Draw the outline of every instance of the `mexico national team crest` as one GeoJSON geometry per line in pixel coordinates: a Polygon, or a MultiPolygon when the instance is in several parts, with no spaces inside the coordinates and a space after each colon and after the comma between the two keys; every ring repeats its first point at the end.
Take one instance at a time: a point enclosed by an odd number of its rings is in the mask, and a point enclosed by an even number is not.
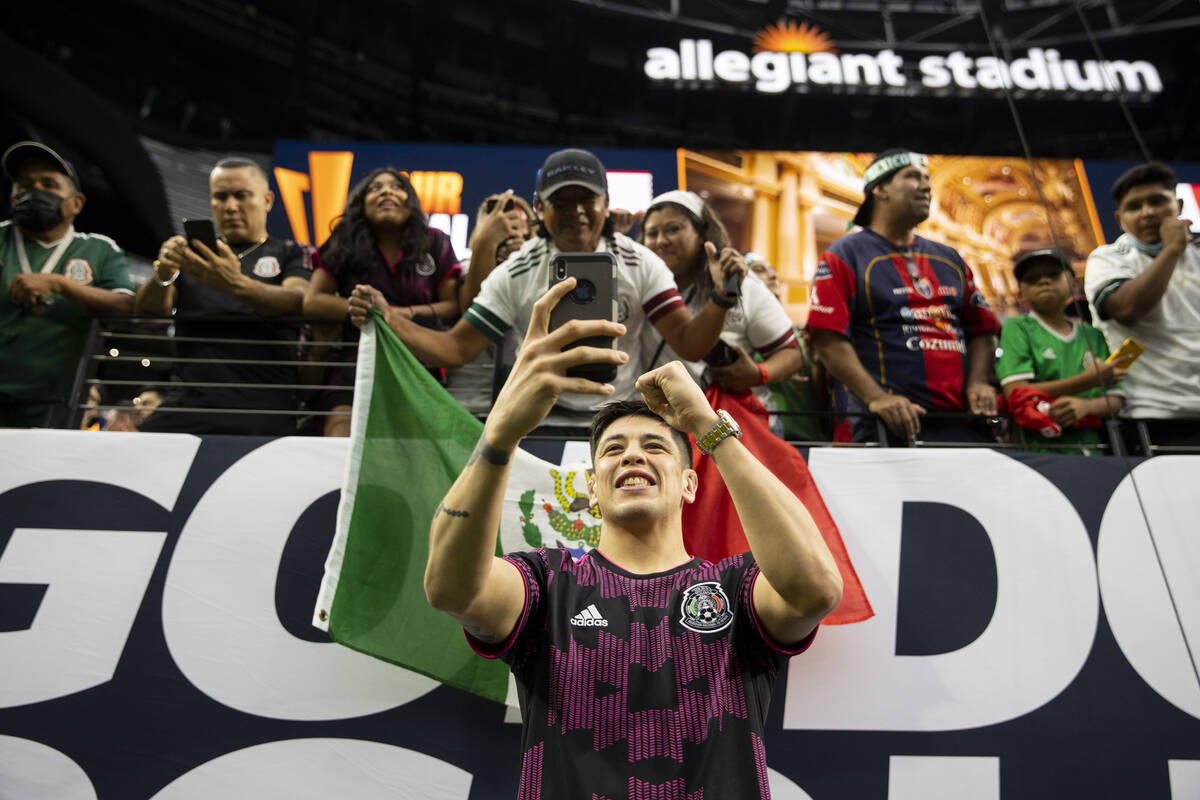
{"type": "Polygon", "coordinates": [[[281,266],[277,258],[273,256],[265,256],[258,259],[253,269],[255,275],[262,278],[272,278],[278,276],[281,272],[281,266]]]}
{"type": "Polygon", "coordinates": [[[629,298],[622,294],[623,295],[619,295],[618,304],[618,322],[624,324],[630,315],[630,309],[631,307],[629,298]]]}
{"type": "Polygon", "coordinates": [[[681,604],[681,624],[688,629],[700,633],[714,633],[722,630],[729,626],[733,619],[731,604],[719,583],[714,581],[694,584],[686,589],[681,604]]]}
{"type": "Polygon", "coordinates": [[[415,271],[419,275],[423,277],[427,277],[431,276],[436,272],[437,266],[433,258],[430,254],[426,253],[422,259],[417,263],[415,271]]]}
{"type": "Polygon", "coordinates": [[[94,274],[89,262],[87,260],[79,258],[74,258],[69,260],[64,269],[65,275],[72,280],[83,285],[88,285],[92,283],[94,279],[94,274]]]}

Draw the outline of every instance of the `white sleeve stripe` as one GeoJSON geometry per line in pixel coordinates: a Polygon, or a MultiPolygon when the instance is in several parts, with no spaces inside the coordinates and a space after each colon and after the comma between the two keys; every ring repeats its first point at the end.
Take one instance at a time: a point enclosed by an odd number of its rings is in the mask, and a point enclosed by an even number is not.
{"type": "Polygon", "coordinates": [[[1001,380],[1001,387],[1016,381],[1025,380],[1033,380],[1035,377],[1035,373],[1031,372],[1026,373],[1019,373],[1007,376],[1001,380]]]}
{"type": "Polygon", "coordinates": [[[77,235],[85,239],[96,239],[107,243],[116,253],[123,253],[123,251],[115,241],[106,235],[97,233],[85,233],[77,232],[77,235]]]}
{"type": "Polygon", "coordinates": [[[659,310],[682,301],[678,296],[671,296],[651,308],[644,309],[647,317],[652,317],[659,312],[659,310]]]}

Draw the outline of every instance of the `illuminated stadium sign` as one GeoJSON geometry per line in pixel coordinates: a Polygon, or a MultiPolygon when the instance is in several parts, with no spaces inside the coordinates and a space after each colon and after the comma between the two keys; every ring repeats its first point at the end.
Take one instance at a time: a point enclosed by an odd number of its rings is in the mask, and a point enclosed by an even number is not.
{"type": "Polygon", "coordinates": [[[890,48],[873,53],[839,53],[828,35],[814,27],[789,21],[763,29],[755,38],[751,55],[736,49],[715,52],[712,40],[682,39],[677,48],[657,47],[648,49],[643,71],[652,81],[694,84],[749,86],[760,93],[773,94],[808,88],[870,87],[884,90],[920,87],[930,90],[953,88],[974,91],[1001,91],[1005,88],[1098,97],[1110,92],[1126,94],[1157,94],[1163,90],[1157,67],[1146,61],[1079,61],[1062,58],[1055,49],[1029,48],[1025,57],[1007,61],[989,56],[974,58],[961,51],[923,56],[917,63],[916,82],[906,67],[905,59],[890,48]]]}

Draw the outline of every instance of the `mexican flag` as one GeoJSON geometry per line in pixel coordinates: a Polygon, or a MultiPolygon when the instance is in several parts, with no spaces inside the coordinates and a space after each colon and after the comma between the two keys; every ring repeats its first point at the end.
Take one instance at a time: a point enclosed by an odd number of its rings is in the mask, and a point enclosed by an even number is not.
{"type": "MultiPolygon", "coordinates": [[[[333,544],[328,556],[312,622],[336,642],[490,699],[516,705],[506,664],[475,656],[457,622],[427,604],[423,584],[432,515],[473,451],[484,427],[441,387],[378,316],[361,332],[350,443],[333,544]]],[[[586,443],[567,443],[579,458],[552,463],[519,448],[514,457],[504,501],[496,554],[542,547],[567,547],[577,558],[599,543],[600,519],[587,500],[586,480],[589,467],[586,443]]],[[[822,504],[799,452],[765,432],[765,446],[786,449],[787,459],[772,451],[756,452],[779,473],[790,468],[804,472],[795,480],[780,476],[806,502],[840,564],[849,603],[838,622],[854,622],[871,615],[836,526],[822,504]]],[[[713,561],[748,548],[720,475],[701,462],[697,468],[707,473],[696,506],[701,518],[684,535],[691,552],[713,561]]],[[[749,436],[759,435],[734,403],[730,403],[749,436]]]]}
{"type": "MultiPolygon", "coordinates": [[[[328,555],[312,623],[341,644],[502,703],[509,692],[509,670],[503,663],[480,658],[469,647],[459,624],[427,603],[422,585],[433,513],[466,463],[484,427],[446,392],[378,316],[364,328],[360,341],[350,444],[333,545],[328,555]]],[[[553,464],[520,449],[514,457],[503,510],[497,553],[561,545],[580,555],[598,543],[600,526],[587,501],[586,462],[553,464]]]]}

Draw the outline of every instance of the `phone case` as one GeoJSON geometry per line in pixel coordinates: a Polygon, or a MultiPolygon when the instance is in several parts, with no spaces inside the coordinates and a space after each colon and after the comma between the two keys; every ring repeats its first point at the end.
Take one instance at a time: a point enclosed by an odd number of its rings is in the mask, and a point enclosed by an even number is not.
{"type": "Polygon", "coordinates": [[[1127,366],[1132,363],[1144,352],[1144,348],[1134,338],[1127,338],[1117,350],[1111,353],[1106,362],[1113,362],[1124,359],[1128,359],[1127,366]]]}
{"type": "MultiPolygon", "coordinates": [[[[563,298],[551,312],[548,330],[554,330],[573,319],[617,321],[617,294],[616,261],[610,253],[560,253],[553,258],[550,265],[550,288],[569,277],[577,279],[577,288],[563,298]]],[[[566,371],[568,376],[585,378],[602,383],[613,381],[618,367],[614,364],[573,366],[566,371]]],[[[611,337],[589,337],[570,344],[565,349],[582,345],[603,348],[616,348],[616,339],[611,337]]]]}
{"type": "Polygon", "coordinates": [[[215,227],[213,221],[209,219],[184,219],[183,224],[185,236],[189,243],[193,240],[199,240],[215,253],[217,252],[215,227]]]}

